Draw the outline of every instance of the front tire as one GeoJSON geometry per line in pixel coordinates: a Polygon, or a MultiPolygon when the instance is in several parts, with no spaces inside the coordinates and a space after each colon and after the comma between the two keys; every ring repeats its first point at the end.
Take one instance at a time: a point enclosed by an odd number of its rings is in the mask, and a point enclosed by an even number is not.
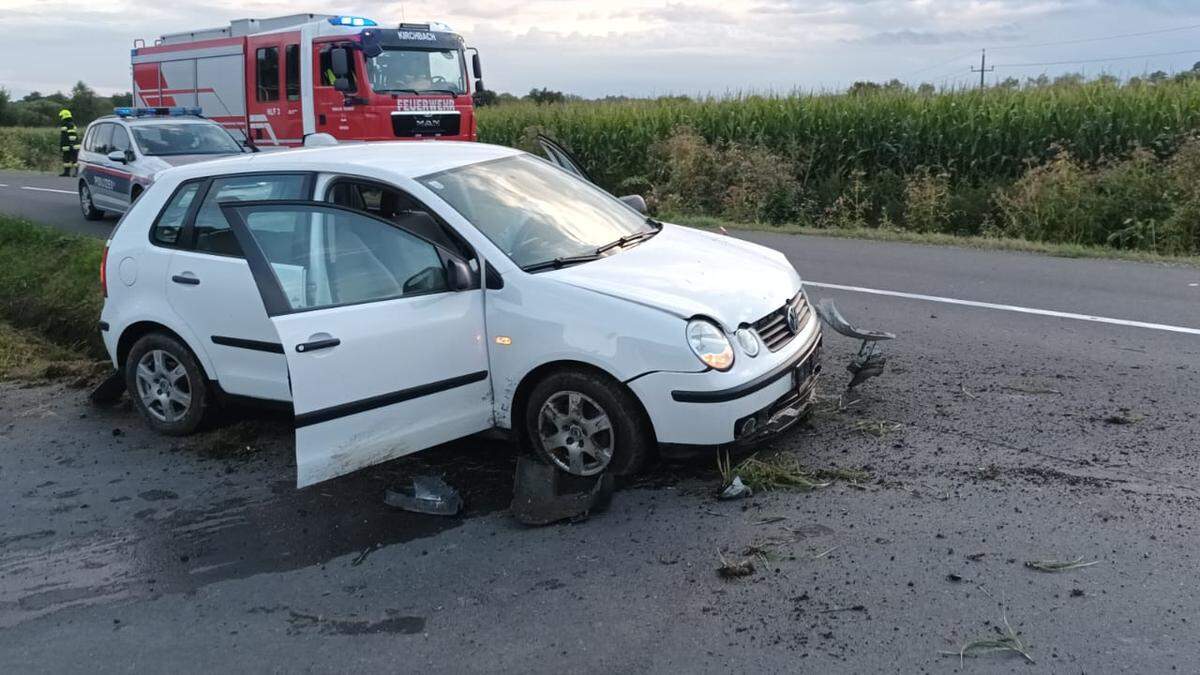
{"type": "Polygon", "coordinates": [[[133,346],[126,358],[124,369],[127,390],[139,412],[153,430],[165,435],[180,436],[192,433],[202,422],[207,409],[207,383],[199,366],[189,349],[174,337],[161,333],[150,333],[140,338],[133,346]]]}
{"type": "Polygon", "coordinates": [[[86,183],[81,181],[79,187],[79,200],[82,214],[85,220],[92,221],[96,221],[101,220],[104,216],[104,211],[95,207],[92,197],[90,189],[86,183]]]}
{"type": "Polygon", "coordinates": [[[580,370],[567,370],[551,374],[536,385],[530,393],[524,412],[524,437],[538,456],[565,473],[578,476],[594,476],[606,471],[621,476],[634,474],[642,468],[651,452],[653,441],[649,423],[633,395],[619,383],[599,374],[580,370]]]}

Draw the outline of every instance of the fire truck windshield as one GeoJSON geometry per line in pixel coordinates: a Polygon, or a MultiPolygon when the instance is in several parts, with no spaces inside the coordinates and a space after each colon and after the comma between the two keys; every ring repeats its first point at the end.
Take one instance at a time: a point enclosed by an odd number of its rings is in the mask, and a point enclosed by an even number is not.
{"type": "Polygon", "coordinates": [[[371,90],[378,93],[444,93],[459,95],[466,93],[462,53],[458,50],[425,50],[386,48],[377,56],[366,59],[367,74],[371,90]]]}

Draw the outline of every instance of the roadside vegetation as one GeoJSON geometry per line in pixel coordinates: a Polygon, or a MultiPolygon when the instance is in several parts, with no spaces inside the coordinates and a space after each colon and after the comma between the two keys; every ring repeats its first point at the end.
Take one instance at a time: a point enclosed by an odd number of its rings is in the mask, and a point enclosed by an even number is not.
{"type": "Polygon", "coordinates": [[[481,109],[481,141],[528,147],[536,132],[547,133],[571,149],[601,184],[617,193],[643,192],[661,212],[723,219],[728,222],[794,226],[831,230],[873,230],[1011,239],[1176,255],[1200,253],[1200,89],[1200,79],[1190,76],[1119,83],[1113,81],[1042,83],[939,93],[895,87],[859,87],[851,94],[777,97],[743,96],[697,100],[682,98],[614,102],[516,103],[481,109]]]}
{"type": "Polygon", "coordinates": [[[48,379],[71,378],[81,381],[102,371],[107,364],[89,357],[82,352],[51,343],[32,331],[16,329],[6,322],[0,320],[0,381],[38,381],[48,379]]]}
{"type": "MultiPolygon", "coordinates": [[[[537,133],[547,133],[572,150],[600,184],[617,194],[645,194],[656,213],[684,222],[946,243],[952,242],[1080,256],[1102,254],[1146,259],[1200,255],[1200,68],[1172,77],[1159,74],[1122,83],[1110,77],[1087,82],[1076,75],[1019,84],[1015,79],[985,90],[935,91],[930,85],[911,90],[900,83],[858,83],[846,94],[583,100],[539,89],[522,98],[499,94],[479,110],[481,140],[531,149],[537,133]]],[[[0,127],[0,168],[44,168],[56,165],[56,130],[0,127]]],[[[80,83],[70,94],[7,102],[9,119],[41,113],[62,102],[94,107],[102,100],[80,83]]]]}
{"type": "MultiPolygon", "coordinates": [[[[21,219],[0,215],[0,322],[7,324],[6,331],[14,329],[20,332],[5,339],[7,343],[15,345],[32,332],[49,344],[81,354],[85,358],[105,358],[98,327],[99,315],[103,300],[98,278],[103,242],[95,239],[62,234],[50,228],[21,219]]],[[[42,349],[36,345],[12,348],[12,354],[20,354],[22,349],[42,349]]]]}

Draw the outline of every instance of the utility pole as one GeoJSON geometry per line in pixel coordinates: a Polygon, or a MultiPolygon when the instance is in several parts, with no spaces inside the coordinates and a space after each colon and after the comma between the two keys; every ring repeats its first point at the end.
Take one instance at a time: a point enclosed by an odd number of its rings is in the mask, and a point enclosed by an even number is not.
{"type": "Polygon", "coordinates": [[[979,70],[972,67],[971,72],[980,72],[980,88],[982,89],[986,87],[985,78],[986,73],[995,71],[995,67],[993,66],[989,68],[986,65],[986,49],[981,49],[981,64],[979,70]]]}

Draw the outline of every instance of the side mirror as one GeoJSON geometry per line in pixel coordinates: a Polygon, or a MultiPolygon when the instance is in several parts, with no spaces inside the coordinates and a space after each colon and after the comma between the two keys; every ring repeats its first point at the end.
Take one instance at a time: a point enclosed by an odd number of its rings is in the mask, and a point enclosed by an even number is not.
{"type": "Polygon", "coordinates": [[[350,71],[349,62],[349,51],[345,48],[339,47],[332,49],[330,53],[331,61],[330,67],[335,77],[339,79],[348,77],[350,71]]]}
{"type": "Polygon", "coordinates": [[[479,79],[482,77],[481,68],[481,61],[478,52],[475,52],[472,56],[472,67],[475,78],[479,79]]]}
{"type": "Polygon", "coordinates": [[[334,86],[335,90],[345,93],[351,91],[351,85],[349,79],[343,76],[340,76],[335,79],[334,86]]]}
{"type": "Polygon", "coordinates": [[[640,195],[627,195],[618,198],[620,201],[633,208],[640,213],[644,215],[648,214],[648,207],[644,198],[640,195]]]}
{"type": "Polygon", "coordinates": [[[450,290],[457,292],[461,291],[468,290],[474,285],[474,276],[470,267],[466,262],[456,258],[450,258],[448,262],[447,275],[447,279],[450,290]]]}
{"type": "Polygon", "coordinates": [[[117,150],[113,150],[107,154],[107,157],[110,161],[124,164],[129,162],[125,151],[117,150]]]}

